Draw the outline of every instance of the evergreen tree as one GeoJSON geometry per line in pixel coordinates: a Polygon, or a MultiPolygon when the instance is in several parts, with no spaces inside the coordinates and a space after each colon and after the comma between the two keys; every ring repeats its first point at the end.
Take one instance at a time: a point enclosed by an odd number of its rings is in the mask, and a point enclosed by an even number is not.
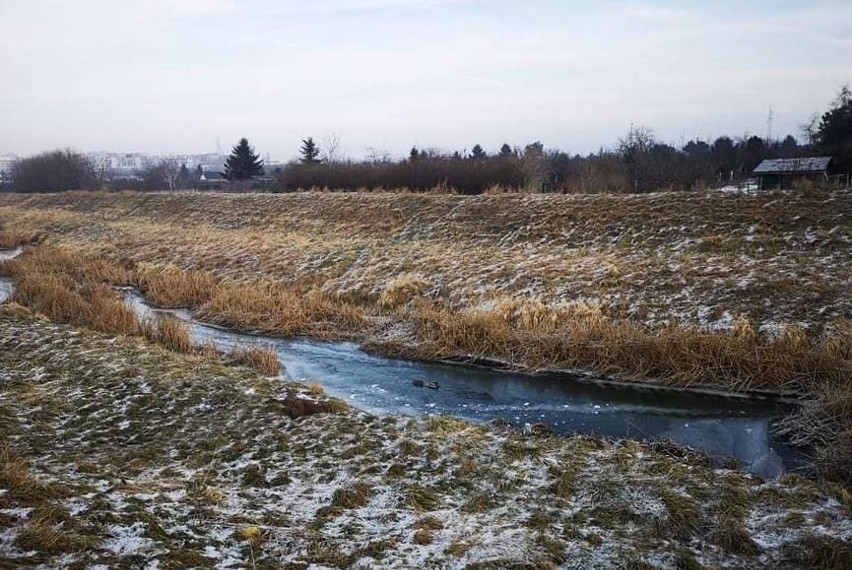
{"type": "Polygon", "coordinates": [[[500,156],[503,157],[509,157],[513,156],[514,153],[511,147],[508,143],[504,143],[501,148],[500,151],[500,156]]]}
{"type": "Polygon", "coordinates": [[[225,167],[224,177],[231,181],[248,179],[254,176],[263,175],[263,162],[255,152],[246,138],[241,138],[238,144],[234,146],[230,155],[226,160],[225,167]]]}
{"type": "Polygon", "coordinates": [[[413,146],[410,152],[409,157],[409,161],[413,162],[417,161],[420,157],[420,153],[417,148],[416,146],[413,146]]]}
{"type": "Polygon", "coordinates": [[[474,144],[476,145],[472,148],[470,157],[475,160],[479,160],[486,159],[487,155],[483,148],[478,144],[474,144]]]}
{"type": "Polygon", "coordinates": [[[320,151],[311,136],[306,139],[303,139],[300,151],[302,156],[300,160],[303,164],[315,164],[321,161],[318,159],[320,151]]]}

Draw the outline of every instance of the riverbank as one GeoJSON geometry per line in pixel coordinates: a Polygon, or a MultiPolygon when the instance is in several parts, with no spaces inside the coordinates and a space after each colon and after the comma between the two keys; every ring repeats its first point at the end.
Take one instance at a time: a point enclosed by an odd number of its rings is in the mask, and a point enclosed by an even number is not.
{"type": "MultiPolygon", "coordinates": [[[[249,363],[264,374],[277,374],[281,369],[288,378],[319,383],[332,394],[345,399],[360,409],[380,415],[397,414],[410,415],[437,414],[484,422],[499,421],[504,425],[527,426],[532,431],[549,430],[557,434],[639,438],[688,445],[711,456],[718,464],[733,465],[767,479],[775,479],[789,469],[810,474],[808,455],[785,444],[773,434],[771,423],[799,408],[781,399],[709,392],[705,390],[602,380],[591,382],[575,374],[545,378],[540,375],[513,373],[475,366],[388,358],[363,353],[353,343],[280,338],[242,333],[197,321],[190,311],[155,309],[134,288],[122,287],[119,296],[92,277],[111,275],[115,280],[125,273],[115,266],[98,265],[57,248],[42,245],[9,267],[20,288],[13,298],[57,320],[109,332],[137,335],[181,353],[224,353],[233,361],[249,363]],[[434,386],[434,390],[418,390],[417,384],[434,386]]],[[[15,288],[9,278],[0,277],[0,301],[15,288]]]]}
{"type": "Polygon", "coordinates": [[[571,562],[586,568],[715,566],[843,567],[852,558],[852,498],[840,487],[822,486],[793,475],[768,483],[734,470],[712,469],[705,459],[676,447],[582,437],[566,438],[526,436],[442,418],[377,418],[350,410],[315,390],[229,366],[212,354],[186,355],[161,349],[139,338],[100,334],[46,321],[18,306],[0,307],[0,406],[4,420],[0,423],[0,554],[10,566],[71,564],[120,566],[157,562],[166,567],[353,567],[548,568],[571,562]]]}
{"type": "Polygon", "coordinates": [[[427,359],[496,359],[524,369],[571,369],[633,382],[708,388],[740,394],[751,390],[800,394],[811,407],[809,425],[788,421],[785,430],[800,443],[816,447],[819,472],[840,481],[848,474],[846,458],[852,458],[852,381],[852,299],[849,294],[850,200],[830,192],[748,194],[658,194],[642,196],[491,196],[469,197],[392,194],[205,195],[80,193],[36,196],[0,196],[0,223],[7,242],[46,241],[78,256],[71,280],[93,273],[112,285],[137,285],[155,305],[192,307],[202,320],[237,330],[287,336],[355,340],[384,354],[427,359]]]}
{"type": "Polygon", "coordinates": [[[135,271],[135,280],[154,304],[198,308],[203,320],[244,331],[366,341],[384,353],[423,358],[496,358],[522,367],[588,370],[607,375],[678,385],[708,384],[735,391],[751,389],[794,390],[850,373],[852,299],[844,291],[852,276],[845,261],[850,249],[850,202],[838,194],[813,192],[751,196],[716,194],[664,194],[641,196],[492,196],[470,197],[388,194],[209,195],[199,194],[88,194],[0,197],[0,220],[6,240],[47,239],[84,253],[105,256],[135,271]]]}

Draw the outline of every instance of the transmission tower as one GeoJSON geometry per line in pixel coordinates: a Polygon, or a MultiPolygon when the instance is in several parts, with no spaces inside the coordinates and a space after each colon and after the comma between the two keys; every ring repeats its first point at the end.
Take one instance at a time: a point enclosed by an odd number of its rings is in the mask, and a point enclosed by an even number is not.
{"type": "Polygon", "coordinates": [[[772,130],[774,117],[774,113],[771,104],[769,107],[767,119],[767,131],[766,142],[769,143],[772,137],[772,130]]]}

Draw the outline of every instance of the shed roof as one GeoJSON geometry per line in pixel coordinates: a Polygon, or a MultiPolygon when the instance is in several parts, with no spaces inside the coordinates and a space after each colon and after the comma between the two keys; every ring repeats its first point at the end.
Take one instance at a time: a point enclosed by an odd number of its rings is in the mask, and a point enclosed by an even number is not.
{"type": "Polygon", "coordinates": [[[824,157],[813,157],[782,159],[768,159],[763,161],[754,169],[753,173],[784,173],[807,172],[822,172],[827,170],[832,158],[823,156],[824,157]]]}
{"type": "Polygon", "coordinates": [[[203,171],[200,178],[203,181],[225,181],[226,179],[224,175],[220,172],[214,171],[203,171]]]}

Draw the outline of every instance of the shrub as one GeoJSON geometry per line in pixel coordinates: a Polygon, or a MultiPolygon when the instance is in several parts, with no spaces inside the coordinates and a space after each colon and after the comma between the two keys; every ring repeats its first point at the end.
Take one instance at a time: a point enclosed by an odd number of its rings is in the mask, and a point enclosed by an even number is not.
{"type": "Polygon", "coordinates": [[[19,192],[54,192],[70,190],[95,189],[98,185],[98,181],[93,164],[83,155],[67,149],[51,151],[16,161],[12,167],[12,190],[19,192]]]}

